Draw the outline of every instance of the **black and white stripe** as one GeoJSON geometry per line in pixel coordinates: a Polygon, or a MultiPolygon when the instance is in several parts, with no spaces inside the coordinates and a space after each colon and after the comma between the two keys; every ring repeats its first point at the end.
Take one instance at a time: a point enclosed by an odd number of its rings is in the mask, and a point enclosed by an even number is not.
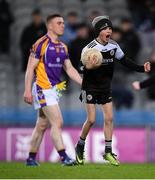
{"type": "Polygon", "coordinates": [[[97,45],[96,41],[93,41],[87,45],[87,48],[92,48],[96,46],[97,45]]]}

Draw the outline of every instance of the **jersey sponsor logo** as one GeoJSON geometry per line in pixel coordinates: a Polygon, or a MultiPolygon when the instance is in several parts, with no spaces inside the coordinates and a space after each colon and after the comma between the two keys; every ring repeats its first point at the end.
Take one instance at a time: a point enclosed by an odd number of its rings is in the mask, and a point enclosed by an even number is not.
{"type": "Polygon", "coordinates": [[[114,61],[112,57],[111,59],[103,59],[103,63],[107,63],[112,62],[114,61]]]}
{"type": "Polygon", "coordinates": [[[48,67],[57,67],[61,68],[62,66],[62,64],[56,64],[48,63],[48,67]]]}

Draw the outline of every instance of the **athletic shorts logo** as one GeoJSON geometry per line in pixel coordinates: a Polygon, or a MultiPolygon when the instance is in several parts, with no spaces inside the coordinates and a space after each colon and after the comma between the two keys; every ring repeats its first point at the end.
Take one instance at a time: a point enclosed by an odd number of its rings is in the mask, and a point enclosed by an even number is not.
{"type": "Polygon", "coordinates": [[[88,101],[92,100],[92,95],[87,95],[87,100],[90,100],[88,101]]]}
{"type": "Polygon", "coordinates": [[[42,99],[44,97],[43,92],[39,90],[37,93],[40,99],[42,99]]]}

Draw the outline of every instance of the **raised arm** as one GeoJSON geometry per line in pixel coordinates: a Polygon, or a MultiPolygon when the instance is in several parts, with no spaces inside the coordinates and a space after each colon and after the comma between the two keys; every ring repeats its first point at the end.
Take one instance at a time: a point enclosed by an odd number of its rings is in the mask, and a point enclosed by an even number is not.
{"type": "Polygon", "coordinates": [[[124,53],[118,44],[115,42],[117,48],[116,51],[115,57],[119,62],[119,63],[128,68],[134,71],[141,72],[148,72],[152,69],[151,68],[150,62],[147,62],[143,65],[138,65],[135,63],[134,62],[134,61],[127,57],[126,57],[124,53]]]}
{"type": "Polygon", "coordinates": [[[124,57],[119,60],[119,61],[123,66],[127,67],[132,70],[138,72],[148,72],[152,69],[151,68],[150,62],[143,63],[145,64],[143,65],[138,65],[133,61],[129,58],[125,56],[124,57]]]}

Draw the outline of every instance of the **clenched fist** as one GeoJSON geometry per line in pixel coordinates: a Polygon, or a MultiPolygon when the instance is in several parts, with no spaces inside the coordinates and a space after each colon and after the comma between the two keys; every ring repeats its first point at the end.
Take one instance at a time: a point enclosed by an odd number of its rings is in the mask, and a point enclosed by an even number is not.
{"type": "Polygon", "coordinates": [[[150,62],[146,62],[144,65],[144,70],[145,72],[149,72],[151,69],[151,63],[150,62]]]}

